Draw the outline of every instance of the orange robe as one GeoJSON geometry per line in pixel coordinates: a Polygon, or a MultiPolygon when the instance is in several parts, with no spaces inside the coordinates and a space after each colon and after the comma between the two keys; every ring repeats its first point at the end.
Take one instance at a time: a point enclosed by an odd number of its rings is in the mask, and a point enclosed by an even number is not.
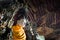
{"type": "Polygon", "coordinates": [[[12,27],[12,32],[13,40],[26,40],[26,37],[25,32],[22,26],[16,25],[12,27]]]}

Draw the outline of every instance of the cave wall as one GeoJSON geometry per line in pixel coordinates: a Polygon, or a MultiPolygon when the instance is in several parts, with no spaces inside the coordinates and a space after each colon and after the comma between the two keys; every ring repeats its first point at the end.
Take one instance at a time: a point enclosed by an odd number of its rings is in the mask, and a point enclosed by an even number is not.
{"type": "Polygon", "coordinates": [[[28,16],[29,18],[32,23],[36,23],[37,25],[37,27],[46,27],[53,28],[55,32],[53,32],[53,35],[60,35],[60,30],[59,32],[60,28],[60,24],[59,26],[60,22],[60,5],[58,4],[60,4],[59,0],[31,0],[28,4],[27,2],[28,6],[29,13],[28,16]]]}

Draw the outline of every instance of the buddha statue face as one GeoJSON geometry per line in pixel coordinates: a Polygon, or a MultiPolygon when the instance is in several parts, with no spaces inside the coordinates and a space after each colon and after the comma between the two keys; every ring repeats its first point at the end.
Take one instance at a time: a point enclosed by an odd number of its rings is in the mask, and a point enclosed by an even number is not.
{"type": "Polygon", "coordinates": [[[26,19],[21,19],[17,21],[17,24],[21,26],[25,27],[26,23],[26,19]]]}

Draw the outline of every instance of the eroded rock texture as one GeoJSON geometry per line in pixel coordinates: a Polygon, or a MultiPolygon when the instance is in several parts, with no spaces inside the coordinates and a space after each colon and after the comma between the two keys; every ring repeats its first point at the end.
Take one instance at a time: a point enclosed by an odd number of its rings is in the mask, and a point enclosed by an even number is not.
{"type": "Polygon", "coordinates": [[[54,38],[58,36],[59,34],[60,36],[60,4],[59,6],[60,2],[59,0],[29,0],[31,1],[27,1],[28,6],[29,4],[28,10],[29,8],[29,12],[28,16],[30,20],[33,24],[36,23],[37,25],[37,27],[43,27],[43,30],[45,27],[52,28],[54,31],[50,34],[49,34],[48,38],[54,38]]]}

